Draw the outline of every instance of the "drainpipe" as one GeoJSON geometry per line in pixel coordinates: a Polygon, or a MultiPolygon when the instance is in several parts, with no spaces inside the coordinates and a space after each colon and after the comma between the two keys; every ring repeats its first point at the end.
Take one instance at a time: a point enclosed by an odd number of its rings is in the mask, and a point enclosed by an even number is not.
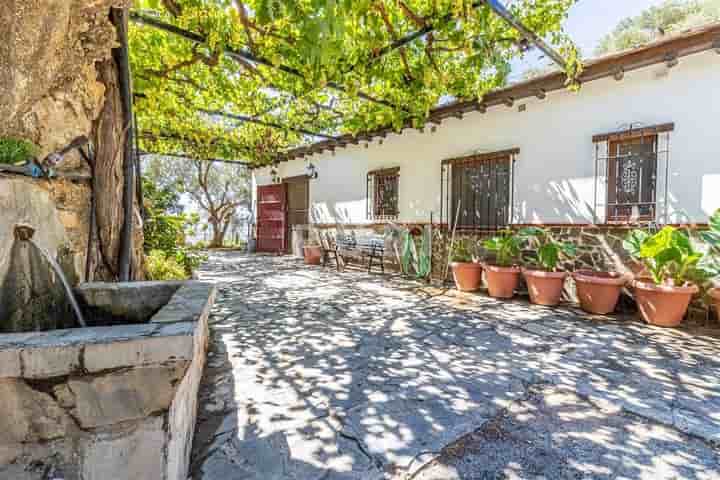
{"type": "Polygon", "coordinates": [[[113,57],[118,69],[119,85],[123,116],[124,153],[123,160],[124,183],[123,188],[123,204],[124,218],[121,233],[119,259],[118,263],[119,281],[129,281],[131,276],[133,225],[133,207],[135,191],[133,147],[133,131],[132,90],[129,61],[128,34],[128,8],[111,8],[111,20],[116,29],[118,41],[121,45],[112,51],[113,57]]]}

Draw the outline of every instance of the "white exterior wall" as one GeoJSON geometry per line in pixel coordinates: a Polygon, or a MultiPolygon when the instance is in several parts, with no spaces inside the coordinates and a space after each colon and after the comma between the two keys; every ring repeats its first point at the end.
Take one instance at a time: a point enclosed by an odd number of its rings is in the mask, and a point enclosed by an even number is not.
{"type": "MultiPolygon", "coordinates": [[[[432,211],[437,222],[440,214],[441,160],[479,152],[489,152],[517,147],[521,149],[515,167],[514,223],[542,223],[585,224],[593,222],[594,148],[591,136],[618,130],[630,123],[650,125],[674,122],[676,128],[670,135],[668,217],[669,223],[704,222],[713,210],[720,207],[720,55],[710,51],[682,58],[679,65],[669,70],[661,64],[626,74],[624,80],[604,79],[585,84],[579,93],[564,91],[548,93],[546,100],[524,100],[528,110],[520,113],[517,108],[493,107],[486,114],[470,113],[462,119],[446,119],[433,134],[427,127],[424,134],[406,129],[402,135],[389,135],[381,146],[376,138],[367,150],[362,144],[310,157],[319,171],[319,179],[309,181],[313,223],[370,223],[366,217],[366,173],[377,168],[400,167],[399,198],[399,222],[428,222],[432,211]]],[[[279,164],[280,177],[303,174],[307,158],[279,164]]],[[[259,185],[271,183],[269,168],[255,171],[255,182],[259,185]]],[[[658,219],[664,220],[662,191],[658,190],[658,219]]],[[[663,183],[664,171],[657,174],[663,183]]]]}

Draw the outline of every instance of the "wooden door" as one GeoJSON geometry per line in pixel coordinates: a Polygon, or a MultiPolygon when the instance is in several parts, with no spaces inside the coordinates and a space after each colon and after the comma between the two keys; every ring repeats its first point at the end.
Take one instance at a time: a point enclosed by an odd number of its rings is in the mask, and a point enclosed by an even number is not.
{"type": "Polygon", "coordinates": [[[286,200],[286,184],[258,186],[258,203],[257,210],[258,214],[257,229],[257,246],[256,248],[258,252],[284,252],[287,248],[287,223],[286,200]]]}
{"type": "MultiPolygon", "coordinates": [[[[303,226],[309,224],[309,184],[307,175],[303,175],[284,179],[287,191],[287,221],[286,238],[292,239],[291,231],[294,226],[299,225],[303,226]]],[[[291,247],[289,240],[286,246],[289,251],[291,247]]],[[[303,237],[306,238],[307,234],[306,232],[303,237]]]]}

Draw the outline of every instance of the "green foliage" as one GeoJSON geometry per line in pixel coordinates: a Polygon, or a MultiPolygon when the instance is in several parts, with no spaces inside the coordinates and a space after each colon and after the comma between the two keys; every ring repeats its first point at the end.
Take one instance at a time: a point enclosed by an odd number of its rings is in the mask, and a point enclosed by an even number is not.
{"type": "Polygon", "coordinates": [[[170,187],[159,187],[148,179],[143,177],[144,204],[146,215],[144,226],[144,250],[150,253],[148,257],[148,275],[155,275],[150,268],[155,268],[162,272],[172,272],[175,265],[183,269],[185,278],[191,276],[193,271],[207,258],[203,255],[190,251],[186,246],[186,231],[196,225],[199,220],[197,214],[186,214],[182,212],[182,207],[179,203],[179,196],[178,191],[170,187]],[[149,259],[154,252],[155,258],[149,259]],[[164,254],[161,259],[160,253],[164,254]],[[150,261],[154,262],[152,267],[150,261]]]}
{"type": "Polygon", "coordinates": [[[474,241],[470,238],[462,238],[460,239],[456,239],[452,247],[451,256],[451,262],[468,263],[473,262],[476,258],[474,241]]]}
{"type": "Polygon", "coordinates": [[[522,238],[509,230],[505,230],[499,235],[484,241],[483,246],[485,249],[495,253],[495,261],[498,266],[507,267],[512,266],[516,259],[520,256],[522,243],[522,238]]]}
{"type": "Polygon", "coordinates": [[[713,252],[720,255],[720,209],[717,209],[709,219],[708,224],[710,228],[706,231],[700,233],[702,239],[706,242],[713,252]]]}
{"type": "Polygon", "coordinates": [[[602,54],[637,47],[657,39],[664,34],[669,34],[711,22],[720,20],[720,0],[667,0],[662,4],[648,8],[636,17],[627,18],[620,22],[614,30],[602,39],[595,53],[602,54]]]}
{"type": "Polygon", "coordinates": [[[709,255],[706,256],[705,261],[702,265],[702,267],[707,273],[709,277],[720,278],[720,208],[713,213],[708,222],[709,226],[708,230],[700,233],[701,237],[708,246],[709,248],[709,255]]]}
{"type": "Polygon", "coordinates": [[[695,250],[688,234],[684,231],[670,226],[666,226],[654,235],[642,230],[635,230],[630,233],[623,243],[624,248],[635,259],[642,262],[656,284],[671,284],[680,287],[688,282],[701,282],[708,278],[709,272],[703,268],[700,262],[703,258],[703,254],[695,250]]]}
{"type": "MultiPolygon", "coordinates": [[[[522,36],[478,0],[262,0],[229,1],[189,0],[137,0],[134,7],[145,14],[203,35],[208,40],[200,46],[147,26],[133,24],[130,29],[131,61],[135,89],[145,95],[137,98],[136,109],[141,130],[142,147],[148,151],[189,154],[196,157],[245,158],[257,164],[270,164],[279,152],[311,140],[304,135],[289,129],[274,129],[248,122],[238,122],[203,113],[220,110],[287,126],[305,126],[312,130],[331,134],[354,133],[388,126],[399,129],[408,123],[419,127],[442,98],[479,99],[490,90],[506,85],[513,59],[524,54],[518,46],[522,36]],[[288,68],[283,72],[261,63],[251,63],[221,54],[225,48],[244,51],[288,68]],[[426,25],[432,26],[432,33],[381,56],[380,52],[397,38],[416,32],[426,25]],[[369,102],[361,98],[361,94],[384,100],[398,107],[369,102]],[[327,87],[332,83],[341,86],[343,91],[327,87]],[[289,68],[300,75],[287,74],[289,68]]],[[[566,58],[570,75],[579,74],[580,59],[561,27],[574,0],[519,0],[508,5],[513,14],[538,35],[549,40],[566,58]]]]}
{"type": "Polygon", "coordinates": [[[527,227],[520,230],[518,233],[524,244],[535,251],[535,254],[531,260],[532,263],[547,271],[556,271],[561,260],[574,257],[576,254],[576,247],[573,243],[556,241],[548,230],[536,227],[527,227]]]}
{"type": "Polygon", "coordinates": [[[176,280],[183,280],[189,277],[185,268],[178,262],[174,256],[168,256],[163,250],[152,250],[146,257],[146,266],[148,279],[157,281],[176,280]]]}
{"type": "Polygon", "coordinates": [[[13,164],[24,163],[31,160],[37,156],[39,152],[39,147],[33,143],[25,140],[10,138],[0,138],[0,163],[9,164],[13,164]]]}
{"type": "MultiPolygon", "coordinates": [[[[213,233],[212,247],[221,247],[227,230],[241,207],[249,204],[249,172],[244,166],[185,160],[157,156],[153,156],[146,162],[145,171],[149,181],[154,184],[163,192],[169,190],[176,195],[185,194],[198,210],[202,210],[213,233]]],[[[199,225],[199,217],[186,218],[185,229],[190,232],[196,232],[199,225]]]]}

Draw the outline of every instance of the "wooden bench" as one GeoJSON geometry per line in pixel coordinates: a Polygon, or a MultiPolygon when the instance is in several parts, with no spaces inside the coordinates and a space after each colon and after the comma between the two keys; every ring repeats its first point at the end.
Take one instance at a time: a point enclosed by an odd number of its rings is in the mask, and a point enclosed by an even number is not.
{"type": "Polygon", "coordinates": [[[354,234],[339,234],[333,238],[330,234],[320,235],[323,252],[323,265],[326,266],[332,257],[335,262],[339,272],[341,269],[341,264],[344,264],[343,253],[358,253],[362,256],[368,256],[368,273],[371,273],[374,262],[378,258],[382,274],[384,274],[384,262],[383,262],[385,246],[385,241],[383,235],[366,235],[358,237],[354,234]]]}

